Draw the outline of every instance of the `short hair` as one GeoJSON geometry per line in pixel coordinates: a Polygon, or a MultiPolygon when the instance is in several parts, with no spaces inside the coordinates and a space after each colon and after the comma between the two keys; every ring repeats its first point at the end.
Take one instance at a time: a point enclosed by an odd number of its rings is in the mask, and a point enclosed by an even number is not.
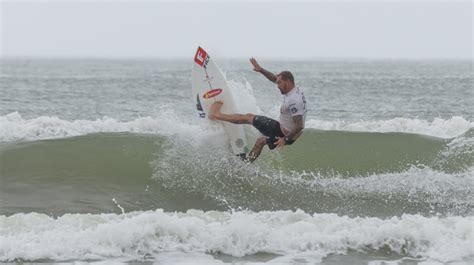
{"type": "Polygon", "coordinates": [[[286,81],[289,80],[293,83],[294,83],[294,78],[291,72],[289,71],[284,71],[280,72],[277,76],[279,76],[284,80],[286,81]]]}

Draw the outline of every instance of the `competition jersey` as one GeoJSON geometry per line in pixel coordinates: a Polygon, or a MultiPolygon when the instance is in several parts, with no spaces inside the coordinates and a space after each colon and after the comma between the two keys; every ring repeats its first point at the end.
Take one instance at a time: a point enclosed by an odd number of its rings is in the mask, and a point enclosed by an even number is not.
{"type": "Polygon", "coordinates": [[[281,125],[291,131],[295,126],[292,116],[303,115],[303,125],[306,117],[306,100],[303,91],[296,87],[289,92],[283,96],[283,102],[281,106],[280,112],[280,116],[279,121],[281,125]]]}

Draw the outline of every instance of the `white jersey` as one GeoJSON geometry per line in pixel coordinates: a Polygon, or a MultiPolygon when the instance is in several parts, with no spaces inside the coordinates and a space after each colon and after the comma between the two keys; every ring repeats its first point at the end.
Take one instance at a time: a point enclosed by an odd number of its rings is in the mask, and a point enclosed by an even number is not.
{"type": "Polygon", "coordinates": [[[279,121],[281,125],[291,131],[296,125],[295,124],[292,117],[294,116],[301,115],[303,116],[303,126],[306,116],[306,100],[303,92],[297,86],[289,92],[283,96],[283,102],[281,106],[280,115],[279,121]]]}

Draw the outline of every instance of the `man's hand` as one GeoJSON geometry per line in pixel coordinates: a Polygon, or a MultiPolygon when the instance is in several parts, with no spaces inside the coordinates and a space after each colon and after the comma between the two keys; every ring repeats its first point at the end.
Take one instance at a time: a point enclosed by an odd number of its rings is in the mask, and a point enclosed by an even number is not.
{"type": "Polygon", "coordinates": [[[250,61],[254,68],[253,70],[262,74],[268,79],[272,82],[275,83],[276,83],[277,77],[272,73],[262,68],[257,62],[255,58],[251,58],[250,61]]]}
{"type": "Polygon", "coordinates": [[[258,64],[255,58],[251,58],[250,61],[254,68],[253,70],[257,72],[263,71],[262,70],[263,68],[258,64]]]}
{"type": "Polygon", "coordinates": [[[276,137],[278,140],[275,142],[273,143],[275,144],[277,149],[280,150],[282,150],[284,146],[286,143],[285,139],[283,138],[285,137],[276,137]]]}

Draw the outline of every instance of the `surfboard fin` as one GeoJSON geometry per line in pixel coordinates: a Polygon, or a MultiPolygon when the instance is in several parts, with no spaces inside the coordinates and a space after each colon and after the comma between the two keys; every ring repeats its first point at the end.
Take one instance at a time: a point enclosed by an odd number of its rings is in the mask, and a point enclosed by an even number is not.
{"type": "Polygon", "coordinates": [[[203,111],[203,109],[199,98],[199,94],[197,94],[197,98],[196,96],[197,102],[196,107],[198,111],[203,111]]]}

